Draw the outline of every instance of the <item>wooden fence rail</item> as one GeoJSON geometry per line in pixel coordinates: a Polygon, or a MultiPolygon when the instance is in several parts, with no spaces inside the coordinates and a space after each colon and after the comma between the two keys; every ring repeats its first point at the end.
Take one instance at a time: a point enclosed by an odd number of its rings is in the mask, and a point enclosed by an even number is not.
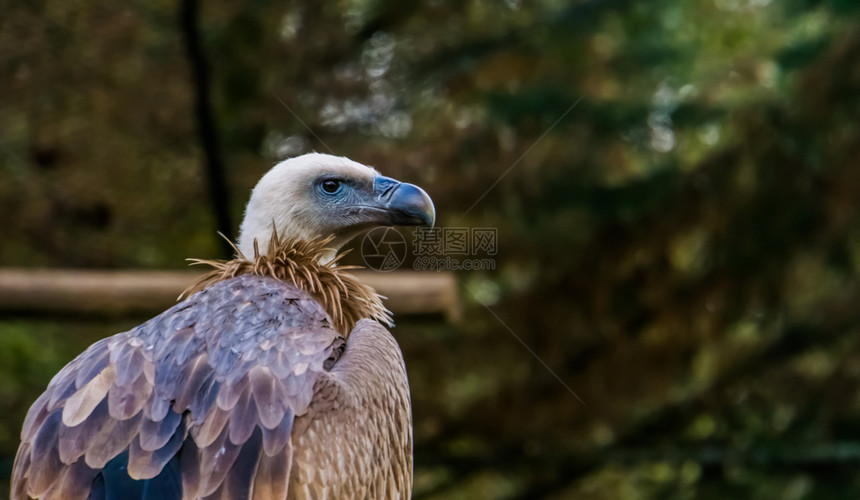
{"type": "MultiPolygon", "coordinates": [[[[0,314],[129,316],[155,314],[175,304],[179,294],[202,274],[194,271],[150,271],[124,270],[120,271],[49,269],[8,269],[0,269],[0,314]]],[[[388,298],[385,302],[395,315],[442,314],[449,320],[455,320],[459,315],[460,310],[455,276],[451,273],[400,271],[382,273],[365,270],[353,271],[364,282],[388,298]]]]}

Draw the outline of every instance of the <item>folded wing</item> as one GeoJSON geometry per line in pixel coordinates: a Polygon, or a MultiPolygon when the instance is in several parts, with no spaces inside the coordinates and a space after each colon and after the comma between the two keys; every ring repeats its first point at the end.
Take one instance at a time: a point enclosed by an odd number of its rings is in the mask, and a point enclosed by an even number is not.
{"type": "Polygon", "coordinates": [[[331,368],[331,358],[339,355],[344,340],[331,327],[325,311],[307,292],[273,279],[245,275],[213,285],[139,327],[95,343],[54,377],[45,393],[32,406],[26,418],[13,472],[13,498],[159,498],[285,498],[293,460],[292,429],[296,417],[306,414],[314,396],[314,386],[331,368]]]}

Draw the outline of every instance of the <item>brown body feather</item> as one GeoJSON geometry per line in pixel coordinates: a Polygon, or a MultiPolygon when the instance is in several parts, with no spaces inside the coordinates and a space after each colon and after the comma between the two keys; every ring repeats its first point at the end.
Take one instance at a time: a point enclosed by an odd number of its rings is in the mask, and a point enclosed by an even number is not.
{"type": "Polygon", "coordinates": [[[341,253],[326,264],[320,262],[325,255],[334,251],[329,245],[334,238],[330,237],[308,240],[297,240],[281,237],[274,229],[265,252],[261,252],[254,241],[254,256],[250,259],[242,254],[234,244],[233,247],[237,254],[234,259],[227,261],[191,259],[192,264],[210,266],[215,268],[189,287],[179,298],[186,297],[215,283],[245,274],[270,277],[293,284],[317,298],[331,317],[337,331],[347,336],[358,320],[368,318],[393,326],[391,313],[382,302],[383,297],[346,271],[359,268],[355,266],[337,266],[338,262],[345,256],[346,252],[341,253]]]}

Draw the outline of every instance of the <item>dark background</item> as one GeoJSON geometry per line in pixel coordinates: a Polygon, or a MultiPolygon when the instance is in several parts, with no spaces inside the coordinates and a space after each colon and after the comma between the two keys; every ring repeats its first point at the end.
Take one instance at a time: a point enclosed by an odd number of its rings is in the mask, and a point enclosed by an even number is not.
{"type": "MultiPolygon", "coordinates": [[[[225,257],[216,229],[233,235],[251,187],[276,160],[314,150],[344,155],[425,187],[435,200],[440,226],[497,228],[496,269],[458,273],[464,316],[453,324],[434,317],[404,319],[394,331],[406,355],[413,395],[416,439],[415,499],[631,498],[857,498],[860,494],[860,221],[860,3],[852,0],[452,1],[349,0],[88,2],[75,0],[0,0],[0,262],[1,266],[160,269],[184,267],[186,257],[225,257]]],[[[23,415],[57,370],[93,341],[131,326],[146,318],[86,319],[0,316],[0,467],[8,476],[23,415]]]]}

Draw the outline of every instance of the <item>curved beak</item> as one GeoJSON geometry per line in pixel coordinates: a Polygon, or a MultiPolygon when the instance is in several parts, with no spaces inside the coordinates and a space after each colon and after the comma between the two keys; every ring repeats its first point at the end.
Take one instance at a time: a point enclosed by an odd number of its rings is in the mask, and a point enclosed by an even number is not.
{"type": "Polygon", "coordinates": [[[387,220],[381,223],[393,226],[428,226],[432,227],[435,223],[435,208],[431,199],[427,193],[419,187],[408,183],[403,183],[391,178],[380,176],[374,180],[374,198],[380,209],[387,215],[387,220]]]}

